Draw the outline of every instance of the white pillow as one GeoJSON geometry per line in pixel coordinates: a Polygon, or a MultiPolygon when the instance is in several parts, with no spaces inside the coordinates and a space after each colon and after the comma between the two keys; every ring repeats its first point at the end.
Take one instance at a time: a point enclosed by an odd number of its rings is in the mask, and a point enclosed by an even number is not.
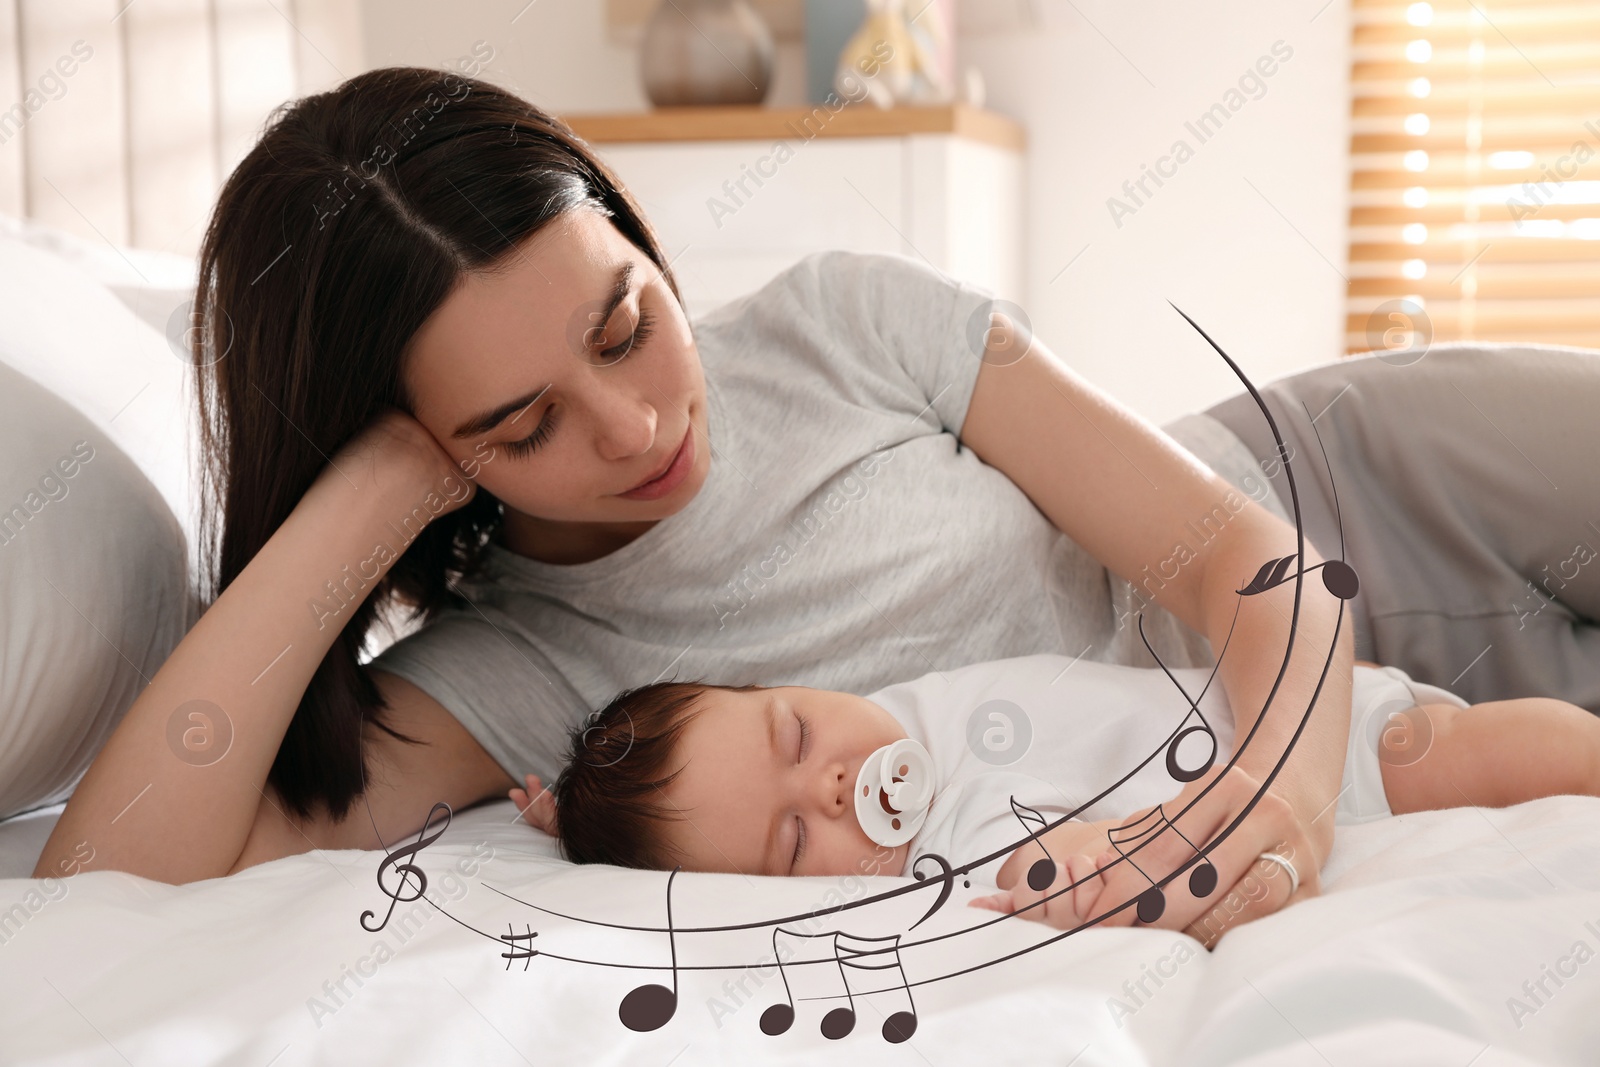
{"type": "MultiPolygon", "coordinates": [[[[184,535],[162,496],[104,430],[60,398],[11,367],[0,364],[0,589],[0,818],[66,799],[123,714],[192,624],[196,611],[189,594],[184,535]]],[[[18,318],[27,319],[25,296],[14,302],[18,318]]]]}
{"type": "Polygon", "coordinates": [[[192,367],[155,327],[143,320],[98,279],[127,286],[130,277],[182,282],[182,258],[91,244],[33,223],[0,216],[0,290],[7,294],[7,314],[0,318],[0,743],[0,817],[64,800],[132,702],[198,616],[189,581],[196,544],[190,460],[197,418],[192,405],[192,367]],[[125,255],[143,266],[116,275],[125,255]]]}
{"type": "Polygon", "coordinates": [[[83,238],[32,219],[0,213],[0,235],[50,252],[109,289],[120,300],[157,331],[165,333],[174,314],[193,299],[197,275],[196,261],[191,257],[83,238]]]}
{"type": "MultiPolygon", "coordinates": [[[[191,566],[197,560],[197,515],[190,463],[196,452],[198,417],[194,399],[194,367],[164,334],[140,318],[85,266],[85,255],[72,262],[40,245],[46,232],[35,226],[26,241],[11,233],[0,215],[0,292],[7,294],[7,314],[0,317],[0,360],[48,388],[80,411],[140,467],[172,509],[189,542],[191,566]]],[[[117,257],[109,244],[105,254],[117,257]]]]}

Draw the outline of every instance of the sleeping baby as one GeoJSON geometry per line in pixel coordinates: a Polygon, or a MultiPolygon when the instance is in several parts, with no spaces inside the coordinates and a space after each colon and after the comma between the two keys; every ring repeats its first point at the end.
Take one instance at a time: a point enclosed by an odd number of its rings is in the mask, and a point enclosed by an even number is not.
{"type": "MultiPolygon", "coordinates": [[[[1022,915],[1068,930],[1090,919],[1105,881],[1099,873],[1123,848],[1100,826],[1081,821],[1051,839],[1054,868],[1035,869],[1046,850],[1023,838],[1081,807],[1079,820],[1115,820],[1173,799],[1184,782],[1230,756],[1234,725],[1225,694],[1209,668],[1140,669],[1044,653],[938,671],[861,696],[799,686],[720,686],[674,680],[627,690],[571,733],[569,757],[552,790],[542,790],[535,775],[510,794],[529,822],[557,835],[569,860],[640,868],[796,876],[939,874],[918,858],[937,853],[956,868],[995,853],[969,875],[1003,890],[970,903],[1010,913],[1042,899],[1041,889],[1082,883],[1022,915]]],[[[1499,807],[1560,793],[1600,794],[1600,719],[1578,706],[1543,697],[1471,705],[1443,689],[1414,681],[1400,669],[1356,661],[1347,753],[1335,825],[1466,804],[1499,807]]]]}

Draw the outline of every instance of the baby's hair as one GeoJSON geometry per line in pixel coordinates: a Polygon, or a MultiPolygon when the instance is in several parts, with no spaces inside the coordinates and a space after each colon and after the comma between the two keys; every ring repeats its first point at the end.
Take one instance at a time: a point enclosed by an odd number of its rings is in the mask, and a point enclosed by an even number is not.
{"type": "Polygon", "coordinates": [[[567,858],[577,864],[599,863],[654,870],[670,870],[685,858],[660,832],[660,824],[670,820],[682,821],[687,817],[667,802],[662,790],[676,778],[682,767],[668,773],[682,729],[700,713],[696,703],[708,691],[739,692],[763,689],[760,685],[716,686],[700,681],[667,681],[623,690],[602,710],[575,726],[570,732],[566,761],[552,789],[559,839],[567,858]]]}

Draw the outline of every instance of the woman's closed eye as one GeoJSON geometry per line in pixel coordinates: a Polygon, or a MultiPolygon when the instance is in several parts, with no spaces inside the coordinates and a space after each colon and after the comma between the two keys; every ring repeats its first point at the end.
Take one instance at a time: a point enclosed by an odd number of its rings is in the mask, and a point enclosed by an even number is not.
{"type": "MultiPolygon", "coordinates": [[[[531,454],[547,441],[556,423],[555,405],[551,404],[537,428],[528,437],[518,440],[505,442],[503,446],[510,457],[524,457],[531,454]]],[[[617,361],[637,347],[642,347],[652,334],[654,321],[649,309],[641,308],[639,320],[632,334],[622,342],[600,351],[600,355],[613,362],[617,361]]]]}
{"type": "Polygon", "coordinates": [[[530,454],[547,440],[556,422],[555,404],[547,408],[544,416],[537,428],[526,438],[520,440],[505,442],[503,446],[511,457],[518,457],[530,454]]]}
{"type": "Polygon", "coordinates": [[[613,346],[600,350],[600,354],[610,360],[616,360],[627,354],[636,346],[642,346],[652,335],[654,320],[650,310],[641,306],[638,322],[629,337],[613,346]]]}

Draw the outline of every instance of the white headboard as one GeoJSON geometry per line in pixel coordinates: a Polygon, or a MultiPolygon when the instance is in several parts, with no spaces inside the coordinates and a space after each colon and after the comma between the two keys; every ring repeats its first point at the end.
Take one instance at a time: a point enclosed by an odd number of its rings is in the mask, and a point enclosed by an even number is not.
{"type": "Polygon", "coordinates": [[[268,112],[286,99],[330,87],[363,69],[359,0],[0,0],[0,212],[44,222],[85,238],[190,255],[194,254],[221,181],[253,143],[268,112]]]}

